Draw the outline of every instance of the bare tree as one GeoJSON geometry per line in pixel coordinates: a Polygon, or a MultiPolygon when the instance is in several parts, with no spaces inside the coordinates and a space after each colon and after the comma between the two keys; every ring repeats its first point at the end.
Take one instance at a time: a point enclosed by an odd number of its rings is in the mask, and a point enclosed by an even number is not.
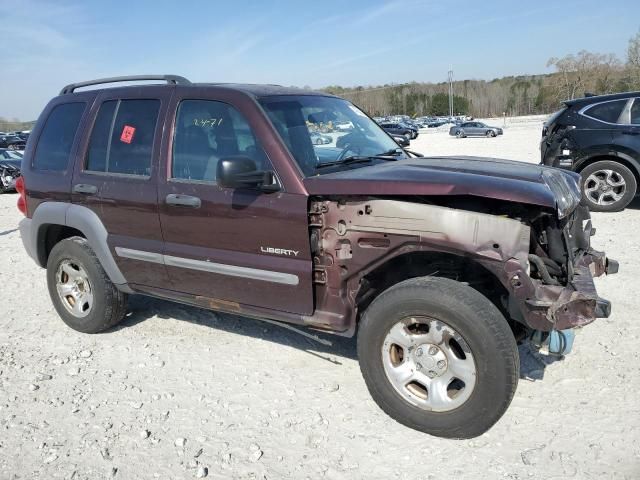
{"type": "Polygon", "coordinates": [[[557,71],[557,75],[552,76],[551,86],[555,88],[558,100],[571,99],[583,94],[587,91],[592,91],[596,93],[611,93],[615,88],[616,83],[622,72],[622,65],[619,59],[613,54],[604,54],[594,53],[583,50],[575,54],[570,54],[561,58],[553,57],[547,62],[547,66],[553,66],[557,71]]]}
{"type": "Polygon", "coordinates": [[[629,43],[627,53],[627,67],[629,71],[629,79],[630,87],[634,89],[640,89],[640,30],[636,35],[629,39],[629,43]]]}

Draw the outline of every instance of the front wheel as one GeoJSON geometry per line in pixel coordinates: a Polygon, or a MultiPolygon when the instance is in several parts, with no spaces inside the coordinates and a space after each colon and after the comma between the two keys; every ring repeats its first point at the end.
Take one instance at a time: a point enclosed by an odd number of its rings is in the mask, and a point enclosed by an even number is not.
{"type": "Polygon", "coordinates": [[[633,199],[636,193],[637,183],[634,174],[625,166],[616,161],[599,161],[589,165],[581,171],[581,184],[583,196],[587,201],[590,210],[600,212],[615,212],[624,209],[633,199]]]}
{"type": "Polygon", "coordinates": [[[488,130],[486,133],[486,136],[491,138],[496,137],[496,132],[492,130],[488,130]]]}
{"type": "Polygon", "coordinates": [[[411,133],[406,133],[403,135],[406,140],[409,141],[413,138],[412,137],[411,133]]]}
{"type": "Polygon", "coordinates": [[[453,280],[434,277],[422,277],[404,281],[385,291],[372,302],[360,323],[357,348],[361,371],[371,395],[380,408],[397,421],[411,428],[440,437],[457,438],[471,438],[482,434],[498,421],[509,405],[516,389],[519,375],[519,357],[515,340],[507,322],[495,305],[473,288],[453,280]]]}

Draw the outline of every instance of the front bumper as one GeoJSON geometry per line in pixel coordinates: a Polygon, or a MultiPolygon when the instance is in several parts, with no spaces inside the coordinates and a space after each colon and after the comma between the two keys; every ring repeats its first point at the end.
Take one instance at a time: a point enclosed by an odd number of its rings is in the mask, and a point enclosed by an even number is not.
{"type": "Polygon", "coordinates": [[[593,279],[604,274],[613,274],[618,272],[618,262],[607,258],[603,252],[589,250],[574,261],[574,271],[572,280],[566,286],[548,285],[536,280],[532,280],[533,294],[524,299],[522,312],[527,325],[536,330],[548,331],[553,329],[560,330],[583,326],[592,322],[598,318],[608,318],[611,312],[611,306],[609,301],[600,297],[597,293],[593,279]]]}

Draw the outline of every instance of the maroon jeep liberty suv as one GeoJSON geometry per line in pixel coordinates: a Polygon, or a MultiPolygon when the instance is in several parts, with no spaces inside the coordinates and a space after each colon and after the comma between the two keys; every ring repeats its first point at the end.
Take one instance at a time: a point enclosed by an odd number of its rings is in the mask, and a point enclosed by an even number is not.
{"type": "Polygon", "coordinates": [[[484,433],[503,415],[513,397],[519,377],[518,341],[529,339],[548,354],[568,354],[575,329],[610,314],[610,303],[597,295],[592,277],[616,272],[617,264],[589,246],[594,231],[574,173],[525,163],[473,157],[429,158],[404,150],[358,107],[343,99],[324,93],[271,85],[195,84],[180,76],[154,75],[104,79],[68,85],[46,106],[28,142],[20,177],[18,208],[26,215],[19,225],[25,248],[38,265],[46,268],[49,293],[59,316],[73,329],[91,334],[110,328],[124,318],[128,294],[144,294],[206,308],[348,336],[357,334],[357,350],[363,376],[375,402],[394,419],[412,428],[443,437],[466,438],[484,433]],[[320,130],[332,141],[316,146],[310,137],[320,130]],[[155,81],[114,87],[114,82],[155,81]]]}

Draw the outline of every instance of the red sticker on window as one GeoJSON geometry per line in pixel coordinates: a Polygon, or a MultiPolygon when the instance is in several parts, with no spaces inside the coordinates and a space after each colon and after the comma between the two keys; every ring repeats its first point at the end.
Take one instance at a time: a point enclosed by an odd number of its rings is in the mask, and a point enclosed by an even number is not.
{"type": "Polygon", "coordinates": [[[136,128],[128,125],[125,125],[122,131],[121,138],[120,136],[120,141],[128,144],[132,143],[136,128]]]}

